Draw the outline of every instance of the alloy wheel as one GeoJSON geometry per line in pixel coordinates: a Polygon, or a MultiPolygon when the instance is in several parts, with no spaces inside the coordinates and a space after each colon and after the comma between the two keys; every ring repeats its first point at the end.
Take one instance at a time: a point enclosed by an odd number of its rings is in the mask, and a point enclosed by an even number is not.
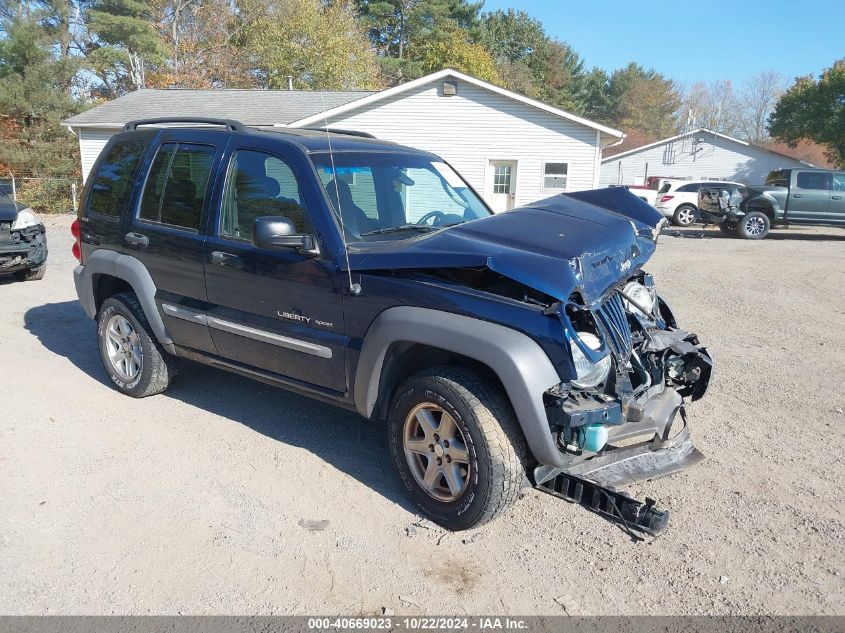
{"type": "Polygon", "coordinates": [[[451,415],[442,408],[432,403],[422,403],[413,408],[406,418],[403,434],[403,448],[407,462],[416,481],[428,495],[440,501],[449,502],[458,499],[467,487],[471,469],[466,441],[463,433],[451,415]]]}
{"type": "Polygon", "coordinates": [[[138,376],[142,368],[143,356],[139,335],[134,329],[132,325],[124,316],[117,314],[110,318],[106,326],[106,344],[108,356],[113,369],[124,381],[131,381],[138,376]]]}
{"type": "Polygon", "coordinates": [[[745,220],[745,230],[748,235],[755,236],[761,235],[765,229],[765,222],[762,218],[758,217],[751,217],[745,220]]]}
{"type": "Polygon", "coordinates": [[[691,210],[687,208],[682,208],[678,213],[678,219],[681,225],[686,226],[692,224],[695,218],[695,214],[691,210]]]}

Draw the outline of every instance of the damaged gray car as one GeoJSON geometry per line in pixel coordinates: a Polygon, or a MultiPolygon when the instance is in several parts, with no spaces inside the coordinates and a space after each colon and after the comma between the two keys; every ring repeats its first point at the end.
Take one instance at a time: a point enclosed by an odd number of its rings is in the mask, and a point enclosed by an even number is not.
{"type": "Polygon", "coordinates": [[[45,227],[33,210],[6,196],[0,196],[0,274],[13,274],[18,280],[25,281],[41,280],[46,272],[46,261],[48,252],[45,227]]]}

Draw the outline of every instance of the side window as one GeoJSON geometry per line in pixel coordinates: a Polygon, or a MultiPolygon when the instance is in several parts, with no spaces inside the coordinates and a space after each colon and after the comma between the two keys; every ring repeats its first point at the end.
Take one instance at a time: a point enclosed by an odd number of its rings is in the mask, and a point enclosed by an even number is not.
{"type": "Polygon", "coordinates": [[[803,189],[813,189],[817,190],[830,188],[830,174],[826,172],[818,172],[804,171],[797,174],[797,187],[803,189]]]}
{"type": "Polygon", "coordinates": [[[179,143],[167,143],[160,147],[150,169],[145,186],[138,218],[148,221],[193,230],[198,230],[211,169],[214,160],[215,148],[206,145],[179,143]]]}
{"type": "Polygon", "coordinates": [[[114,217],[119,217],[127,202],[128,197],[131,191],[135,172],[146,145],[144,141],[130,141],[128,142],[117,142],[111,146],[101,162],[97,171],[93,176],[92,185],[88,199],[87,211],[114,217]]]}
{"type": "Polygon", "coordinates": [[[379,220],[377,198],[374,179],[372,171],[369,167],[336,167],[334,173],[330,167],[319,170],[319,177],[332,203],[340,195],[342,206],[344,202],[345,194],[341,189],[348,189],[349,197],[352,203],[362,211],[368,219],[379,220]],[[337,183],[334,182],[333,173],[337,174],[337,183]],[[334,190],[337,184],[337,191],[334,190]]]}
{"type": "Polygon", "coordinates": [[[264,216],[284,216],[294,223],[298,233],[312,232],[310,220],[303,204],[298,182],[289,165],[280,158],[264,152],[249,150],[238,150],[232,155],[225,185],[219,230],[219,235],[237,239],[250,240],[254,219],[264,216]]]}
{"type": "Polygon", "coordinates": [[[833,184],[832,188],[836,191],[845,191],[845,173],[833,173],[833,184]]]}

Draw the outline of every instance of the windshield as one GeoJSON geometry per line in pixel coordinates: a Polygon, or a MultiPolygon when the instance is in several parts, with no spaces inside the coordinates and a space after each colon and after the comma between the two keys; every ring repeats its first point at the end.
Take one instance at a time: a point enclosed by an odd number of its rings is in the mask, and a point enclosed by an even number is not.
{"type": "Polygon", "coordinates": [[[387,152],[336,152],[331,156],[327,153],[315,153],[310,156],[338,218],[342,217],[347,241],[361,241],[408,238],[418,234],[488,216],[492,213],[455,171],[446,164],[421,155],[387,152]]]}

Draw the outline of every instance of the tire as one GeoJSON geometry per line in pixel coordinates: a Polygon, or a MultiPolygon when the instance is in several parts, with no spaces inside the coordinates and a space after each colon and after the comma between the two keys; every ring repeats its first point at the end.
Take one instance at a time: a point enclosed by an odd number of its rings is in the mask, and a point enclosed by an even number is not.
{"type": "Polygon", "coordinates": [[[696,223],[698,209],[691,205],[686,204],[684,205],[680,205],[675,211],[672,218],[673,222],[676,226],[686,227],[696,223]]]}
{"type": "Polygon", "coordinates": [[[152,331],[137,297],[130,291],[108,297],[102,304],[98,317],[98,342],[102,363],[119,392],[137,398],[147,397],[165,391],[178,371],[178,359],[164,351],[152,331]]]}
{"type": "Polygon", "coordinates": [[[741,219],[737,228],[739,236],[745,239],[757,240],[765,238],[769,231],[771,226],[769,217],[763,213],[755,211],[748,213],[741,219]]]}
{"type": "Polygon", "coordinates": [[[731,237],[737,237],[738,235],[737,226],[733,225],[729,225],[723,222],[717,225],[719,229],[722,234],[731,237]]]}
{"type": "Polygon", "coordinates": [[[46,264],[42,264],[38,266],[24,270],[16,271],[14,274],[15,278],[20,281],[34,281],[43,279],[46,272],[46,264]]]}
{"type": "Polygon", "coordinates": [[[426,517],[450,530],[463,530],[478,526],[492,519],[515,501],[526,479],[526,449],[524,437],[511,406],[502,392],[469,370],[455,367],[437,367],[415,374],[398,388],[391,403],[388,419],[388,436],[391,458],[409,498],[426,517]],[[446,469],[452,473],[453,486],[449,486],[446,469]],[[428,479],[429,463],[436,474],[428,479]],[[423,422],[427,418],[432,422],[427,431],[423,422]],[[444,432],[444,424],[450,425],[444,432]]]}

